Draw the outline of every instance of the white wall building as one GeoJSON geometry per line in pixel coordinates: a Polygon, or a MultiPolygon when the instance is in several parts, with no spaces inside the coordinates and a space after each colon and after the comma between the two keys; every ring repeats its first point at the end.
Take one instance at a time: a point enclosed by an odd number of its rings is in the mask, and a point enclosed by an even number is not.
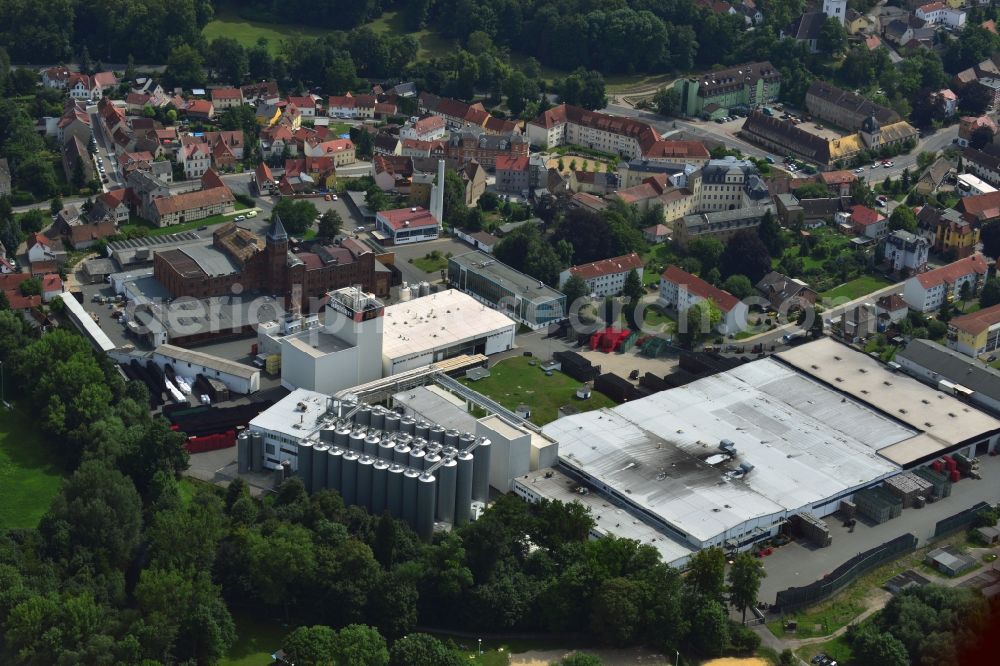
{"type": "Polygon", "coordinates": [[[966,14],[964,10],[952,8],[942,2],[934,2],[918,7],[914,12],[916,17],[923,20],[932,25],[945,25],[952,28],[960,28],[964,26],[966,21],[966,14]]]}
{"type": "Polygon", "coordinates": [[[997,189],[985,181],[975,175],[968,173],[957,176],[957,192],[961,197],[974,196],[996,192],[997,189]]]}
{"type": "Polygon", "coordinates": [[[198,374],[223,382],[232,393],[248,394],[258,391],[260,387],[260,371],[253,367],[211,355],[163,343],[153,351],[153,361],[162,368],[169,363],[173,368],[174,372],[193,383],[198,374]]]}
{"type": "Polygon", "coordinates": [[[917,273],[923,271],[927,263],[930,243],[924,238],[902,230],[897,230],[886,237],[885,254],[886,259],[894,272],[917,273]]]}
{"type": "Polygon", "coordinates": [[[845,24],[847,9],[847,0],[823,0],[823,12],[827,17],[834,18],[842,25],[845,24]]]}
{"type": "Polygon", "coordinates": [[[559,283],[561,287],[572,276],[578,276],[588,285],[589,293],[598,297],[613,296],[621,294],[627,277],[632,270],[636,271],[641,282],[643,275],[643,262],[639,255],[634,253],[627,255],[598,261],[568,268],[560,273],[559,283]]]}
{"type": "Polygon", "coordinates": [[[954,300],[959,298],[963,284],[969,284],[970,293],[975,293],[984,279],[988,269],[985,257],[978,253],[942,267],[909,278],[904,284],[903,298],[911,309],[921,312],[930,312],[938,309],[946,299],[954,300]]]}
{"type": "Polygon", "coordinates": [[[661,276],[659,291],[659,302],[662,306],[673,309],[682,314],[690,307],[705,300],[711,300],[719,309],[723,316],[717,330],[722,333],[733,333],[746,330],[748,309],[747,305],[728,292],[715,287],[696,276],[690,274],[674,266],[668,266],[661,276]]]}

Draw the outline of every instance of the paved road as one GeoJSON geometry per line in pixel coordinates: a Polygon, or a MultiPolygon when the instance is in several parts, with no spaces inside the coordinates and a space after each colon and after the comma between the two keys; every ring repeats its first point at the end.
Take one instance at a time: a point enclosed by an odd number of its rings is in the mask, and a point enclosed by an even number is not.
{"type": "Polygon", "coordinates": [[[87,107],[87,112],[90,116],[92,132],[96,139],[98,150],[95,159],[102,160],[108,180],[104,182],[102,177],[102,187],[106,191],[125,187],[124,179],[117,162],[113,141],[107,134],[103,125],[100,121],[96,104],[87,107]]]}

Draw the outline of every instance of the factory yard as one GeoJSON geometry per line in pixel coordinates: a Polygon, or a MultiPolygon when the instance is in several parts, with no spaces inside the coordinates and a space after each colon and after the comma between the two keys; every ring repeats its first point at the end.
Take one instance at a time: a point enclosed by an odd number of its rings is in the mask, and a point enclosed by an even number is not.
{"type": "Polygon", "coordinates": [[[461,380],[467,385],[513,411],[521,404],[528,404],[531,408],[530,420],[540,426],[555,420],[559,417],[559,408],[568,404],[580,411],[587,411],[616,405],[611,399],[594,390],[588,400],[581,400],[574,395],[582,383],[556,370],[548,377],[541,369],[539,360],[533,357],[518,356],[503,360],[490,367],[490,377],[473,382],[467,379],[461,380]]]}

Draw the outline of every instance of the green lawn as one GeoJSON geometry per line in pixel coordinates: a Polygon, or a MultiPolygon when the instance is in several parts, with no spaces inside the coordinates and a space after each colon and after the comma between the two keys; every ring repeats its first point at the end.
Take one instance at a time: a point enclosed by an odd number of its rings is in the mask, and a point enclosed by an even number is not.
{"type": "Polygon", "coordinates": [[[829,641],[823,643],[804,646],[795,651],[797,656],[805,662],[810,664],[813,657],[820,652],[824,653],[839,664],[846,664],[850,663],[853,656],[851,649],[844,636],[840,636],[829,641]]]}
{"type": "Polygon", "coordinates": [[[395,11],[386,11],[380,17],[366,24],[375,32],[379,34],[393,33],[399,35],[407,34],[415,38],[419,45],[416,59],[421,60],[447,55],[454,50],[454,45],[458,41],[445,39],[430,30],[410,31],[404,26],[402,13],[395,11]]]}
{"type": "Polygon", "coordinates": [[[663,325],[662,332],[676,331],[676,319],[657,306],[651,306],[646,308],[644,315],[645,324],[655,328],[663,325]]]}
{"type": "Polygon", "coordinates": [[[17,407],[13,412],[0,407],[0,530],[35,527],[59,489],[63,477],[59,468],[50,462],[50,456],[37,430],[31,426],[33,417],[17,407]]]}
{"type": "Polygon", "coordinates": [[[217,11],[215,20],[211,21],[203,28],[202,33],[208,43],[218,37],[231,37],[245,47],[255,46],[259,38],[263,37],[268,40],[268,49],[274,55],[279,54],[281,41],[293,37],[316,37],[326,33],[323,29],[305,25],[272,24],[250,21],[242,18],[228,8],[217,11]]]}
{"type": "Polygon", "coordinates": [[[236,626],[237,638],[236,643],[231,647],[227,656],[220,661],[221,666],[265,666],[274,663],[271,655],[280,648],[283,639],[293,628],[282,626],[281,622],[273,621],[267,622],[256,619],[247,614],[236,611],[232,614],[236,626]]]}
{"type": "Polygon", "coordinates": [[[865,275],[827,291],[821,294],[824,299],[844,299],[848,301],[856,299],[891,285],[893,283],[883,278],[875,276],[865,275]]]}
{"type": "Polygon", "coordinates": [[[594,390],[590,399],[585,401],[575,398],[575,392],[581,383],[558,371],[548,377],[540,370],[539,359],[521,356],[503,360],[490,369],[491,377],[474,382],[465,379],[461,380],[477,391],[492,398],[508,409],[514,410],[518,405],[524,403],[532,407],[531,421],[541,426],[557,419],[559,406],[570,405],[583,411],[616,406],[612,399],[594,390]],[[528,365],[534,360],[535,366],[528,365]]]}
{"type": "MultiPolygon", "coordinates": [[[[210,226],[234,220],[237,214],[229,214],[212,216],[198,220],[165,227],[154,227],[147,221],[136,218],[130,219],[129,223],[121,226],[119,230],[124,234],[131,230],[146,229],[146,236],[156,236],[183,232],[197,229],[204,226],[210,226]]],[[[235,201],[235,210],[240,211],[251,207],[235,201]]]]}
{"type": "Polygon", "coordinates": [[[428,255],[423,257],[413,259],[409,262],[424,272],[430,274],[436,274],[443,270],[446,270],[448,265],[448,259],[441,255],[434,257],[428,255]]]}

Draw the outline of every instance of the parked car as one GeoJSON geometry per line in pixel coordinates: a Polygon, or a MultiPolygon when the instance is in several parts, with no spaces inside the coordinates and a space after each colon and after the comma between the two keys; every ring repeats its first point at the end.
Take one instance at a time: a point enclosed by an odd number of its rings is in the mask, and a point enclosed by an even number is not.
{"type": "Polygon", "coordinates": [[[859,167],[854,170],[854,173],[862,173],[864,172],[864,168],[863,167],[859,167]]]}
{"type": "Polygon", "coordinates": [[[332,201],[338,201],[338,195],[336,194],[332,194],[331,197],[332,201]]]}
{"type": "Polygon", "coordinates": [[[893,162],[891,161],[887,161],[883,163],[883,167],[885,168],[889,168],[893,167],[893,162]]]}
{"type": "Polygon", "coordinates": [[[255,217],[259,214],[256,210],[252,210],[247,213],[246,212],[246,217],[249,218],[255,217]]]}
{"type": "Polygon", "coordinates": [[[247,218],[243,215],[239,215],[234,218],[234,221],[239,222],[239,221],[243,221],[247,218]]]}

